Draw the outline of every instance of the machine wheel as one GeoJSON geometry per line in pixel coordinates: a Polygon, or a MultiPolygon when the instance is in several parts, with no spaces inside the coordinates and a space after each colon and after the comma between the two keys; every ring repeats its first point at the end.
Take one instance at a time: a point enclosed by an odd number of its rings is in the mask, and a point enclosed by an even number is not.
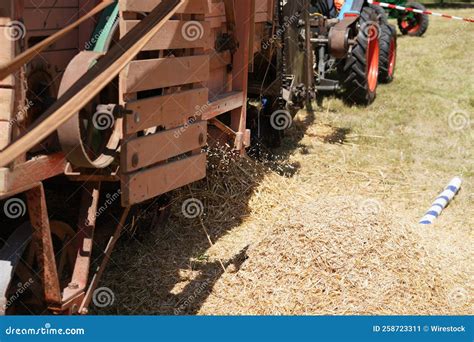
{"type": "Polygon", "coordinates": [[[382,24],[380,27],[379,45],[380,45],[379,72],[379,82],[384,83],[389,83],[393,81],[395,71],[396,61],[397,39],[396,29],[394,26],[387,24],[382,24]]]}
{"type": "Polygon", "coordinates": [[[372,4],[371,3],[370,7],[373,8],[377,15],[377,16],[379,23],[384,24],[388,24],[388,16],[386,12],[381,6],[372,4]]]}
{"type": "MultiPolygon", "coordinates": [[[[27,240],[25,240],[26,247],[21,256],[21,260],[16,270],[7,293],[7,298],[12,302],[5,308],[6,314],[20,314],[43,313],[47,306],[44,302],[42,282],[38,275],[39,273],[35,246],[29,240],[29,235],[27,240]]],[[[74,230],[67,224],[61,221],[51,221],[50,226],[56,260],[56,265],[61,288],[65,288],[70,280],[73,272],[76,255],[76,249],[73,244],[73,239],[76,234],[74,230]]]]}
{"type": "MultiPolygon", "coordinates": [[[[73,166],[87,168],[104,168],[110,165],[115,159],[115,153],[119,145],[120,139],[120,128],[115,119],[113,103],[118,103],[118,92],[113,90],[117,90],[117,82],[113,81],[116,83],[107,87],[90,102],[63,125],[58,128],[58,137],[62,149],[73,166]],[[112,104],[105,109],[99,109],[102,104],[112,104]]],[[[95,64],[102,54],[94,51],[82,51],[72,59],[64,73],[59,90],[59,97],[63,94],[83,75],[95,64]]]]}
{"type": "Polygon", "coordinates": [[[353,48],[352,53],[342,64],[342,72],[343,78],[342,82],[345,93],[345,101],[350,104],[363,105],[368,105],[374,101],[378,82],[379,64],[379,56],[378,23],[377,14],[373,8],[366,7],[361,11],[360,22],[360,27],[356,43],[353,48]]]}
{"type": "MultiPolygon", "coordinates": [[[[403,12],[398,19],[398,25],[400,30],[403,35],[415,36],[419,37],[423,35],[426,31],[428,27],[429,23],[429,19],[428,15],[424,14],[409,12],[403,12]]],[[[425,11],[426,9],[422,4],[415,2],[407,3],[405,7],[409,7],[425,11]]]]}
{"type": "MultiPolygon", "coordinates": [[[[118,78],[116,78],[90,102],[63,125],[58,128],[58,138],[62,149],[73,166],[94,169],[105,168],[114,162],[121,137],[121,120],[117,114],[119,98],[118,93],[118,78]]],[[[91,49],[79,52],[70,62],[65,71],[59,87],[59,97],[64,93],[82,76],[114,45],[119,41],[118,8],[116,4],[103,13],[93,37],[98,37],[91,49]]]]}

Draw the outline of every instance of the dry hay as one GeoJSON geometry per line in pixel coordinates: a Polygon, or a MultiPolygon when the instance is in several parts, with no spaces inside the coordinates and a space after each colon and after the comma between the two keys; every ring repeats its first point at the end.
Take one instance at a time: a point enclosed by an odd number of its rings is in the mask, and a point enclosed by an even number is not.
{"type": "MultiPolygon", "coordinates": [[[[120,240],[105,272],[101,284],[110,288],[114,293],[115,300],[114,305],[102,308],[91,308],[95,314],[190,314],[196,313],[212,285],[233,262],[238,262],[241,258],[233,243],[229,243],[228,248],[222,242],[226,237],[234,236],[236,227],[244,227],[247,219],[252,213],[250,201],[255,197],[255,189],[268,174],[284,174],[291,171],[291,164],[280,168],[280,163],[268,161],[264,163],[257,162],[248,158],[240,158],[222,148],[211,149],[208,154],[208,178],[172,192],[171,215],[165,225],[158,227],[155,223],[155,214],[159,209],[155,202],[143,204],[130,220],[129,225],[135,228],[126,230],[135,234],[120,240]],[[198,209],[200,215],[190,218],[186,216],[182,205],[188,200],[197,200],[193,210],[198,209]],[[221,254],[217,257],[207,250],[218,240],[221,254]]],[[[189,208],[189,214],[195,213],[189,208]]]]}
{"type": "Polygon", "coordinates": [[[252,247],[248,253],[248,259],[236,274],[226,274],[217,284],[201,310],[201,314],[293,315],[298,314],[457,314],[474,312],[467,288],[459,287],[455,284],[466,284],[466,279],[459,279],[437,266],[439,256],[428,253],[419,242],[421,238],[409,227],[394,221],[388,213],[360,197],[336,197],[298,202],[294,194],[288,202],[293,204],[287,209],[287,217],[276,224],[266,237],[252,247]]]}
{"type": "MultiPolygon", "coordinates": [[[[466,269],[466,262],[460,262],[451,269],[445,256],[458,252],[457,246],[446,245],[444,251],[431,243],[433,232],[402,223],[388,204],[362,195],[320,195],[325,192],[298,172],[298,165],[279,160],[260,162],[245,158],[238,158],[221,150],[211,150],[209,156],[208,177],[204,180],[174,192],[171,218],[164,228],[147,233],[145,239],[120,243],[102,282],[114,291],[116,300],[113,306],[101,309],[94,313],[133,314],[364,314],[473,314],[472,267],[466,269]],[[189,199],[198,199],[202,204],[202,214],[191,219],[183,215],[182,204],[189,199]]],[[[318,184],[337,184],[343,191],[347,178],[337,172],[319,176],[318,184]]],[[[152,206],[144,208],[145,212],[155,212],[152,206]]],[[[466,256],[466,251],[461,251],[460,258],[466,256]]],[[[142,229],[148,223],[141,222],[142,229]]]]}

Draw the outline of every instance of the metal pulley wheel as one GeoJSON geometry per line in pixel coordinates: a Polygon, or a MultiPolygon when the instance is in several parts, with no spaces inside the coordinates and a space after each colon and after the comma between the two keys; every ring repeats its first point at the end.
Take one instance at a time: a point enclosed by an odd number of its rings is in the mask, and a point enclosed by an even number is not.
{"type": "MultiPolygon", "coordinates": [[[[118,77],[108,85],[89,103],[58,129],[58,136],[61,148],[65,153],[68,160],[73,166],[87,168],[105,168],[113,162],[121,137],[121,119],[117,117],[119,106],[115,105],[119,102],[118,77]]],[[[83,51],[76,55],[69,64],[65,72],[59,88],[59,97],[63,94],[95,64],[109,49],[119,41],[119,7],[117,2],[109,7],[103,12],[90,41],[86,46],[88,51],[83,51]]]]}
{"type": "MultiPolygon", "coordinates": [[[[65,154],[67,159],[74,166],[88,168],[104,168],[108,166],[113,162],[115,152],[119,145],[121,134],[119,127],[116,122],[115,117],[117,106],[113,105],[104,105],[104,103],[110,103],[117,100],[110,92],[118,92],[112,85],[100,93],[85,107],[78,112],[62,126],[58,130],[58,136],[61,147],[65,154]]],[[[69,64],[65,72],[60,85],[58,97],[62,96],[68,89],[90,69],[103,54],[98,52],[90,51],[83,51],[76,55],[69,64]]]]}

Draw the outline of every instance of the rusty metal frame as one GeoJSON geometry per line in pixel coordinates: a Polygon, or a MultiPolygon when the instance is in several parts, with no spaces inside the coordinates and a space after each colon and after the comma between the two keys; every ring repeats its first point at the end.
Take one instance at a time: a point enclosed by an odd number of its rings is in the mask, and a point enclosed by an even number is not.
{"type": "MultiPolygon", "coordinates": [[[[246,124],[247,110],[246,105],[248,82],[249,61],[250,49],[248,42],[251,31],[251,25],[250,20],[254,20],[255,16],[255,6],[252,10],[252,0],[242,0],[234,1],[234,9],[235,21],[240,23],[235,28],[234,32],[236,40],[239,42],[239,46],[233,57],[232,91],[243,91],[242,107],[235,109],[231,112],[231,129],[236,132],[236,136],[234,145],[234,149],[244,153],[246,145],[248,133],[246,129],[246,124]]],[[[226,9],[230,6],[227,4],[226,9]]]]}
{"type": "Polygon", "coordinates": [[[77,313],[84,296],[88,281],[92,253],[93,241],[100,189],[100,182],[89,182],[84,185],[80,207],[78,226],[78,230],[75,238],[73,242],[77,249],[77,255],[72,277],[71,281],[63,291],[61,311],[70,310],[70,313],[77,313]]]}
{"type": "Polygon", "coordinates": [[[93,291],[95,290],[106,267],[116,243],[120,237],[122,231],[125,225],[128,215],[130,211],[131,207],[126,207],[123,212],[120,220],[113,235],[111,237],[104,251],[104,256],[100,265],[93,277],[90,285],[87,290],[79,309],[79,313],[84,314],[88,313],[88,305],[89,305],[93,295],[93,291]]]}
{"type": "Polygon", "coordinates": [[[44,190],[42,183],[39,184],[26,192],[29,216],[33,230],[32,242],[35,247],[36,255],[40,270],[43,285],[45,301],[48,304],[54,306],[60,306],[61,302],[61,298],[59,280],[58,276],[49,221],[44,190]]]}

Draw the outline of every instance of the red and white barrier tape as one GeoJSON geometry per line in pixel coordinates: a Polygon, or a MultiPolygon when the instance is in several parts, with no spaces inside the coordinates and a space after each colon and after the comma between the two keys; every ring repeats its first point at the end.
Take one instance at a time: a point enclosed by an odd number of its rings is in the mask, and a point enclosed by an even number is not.
{"type": "Polygon", "coordinates": [[[374,1],[372,0],[368,0],[369,3],[383,7],[404,11],[412,12],[422,14],[430,15],[451,19],[460,20],[468,22],[474,22],[474,19],[470,18],[464,18],[456,16],[447,15],[430,11],[425,11],[413,8],[400,6],[387,3],[374,1]]]}

